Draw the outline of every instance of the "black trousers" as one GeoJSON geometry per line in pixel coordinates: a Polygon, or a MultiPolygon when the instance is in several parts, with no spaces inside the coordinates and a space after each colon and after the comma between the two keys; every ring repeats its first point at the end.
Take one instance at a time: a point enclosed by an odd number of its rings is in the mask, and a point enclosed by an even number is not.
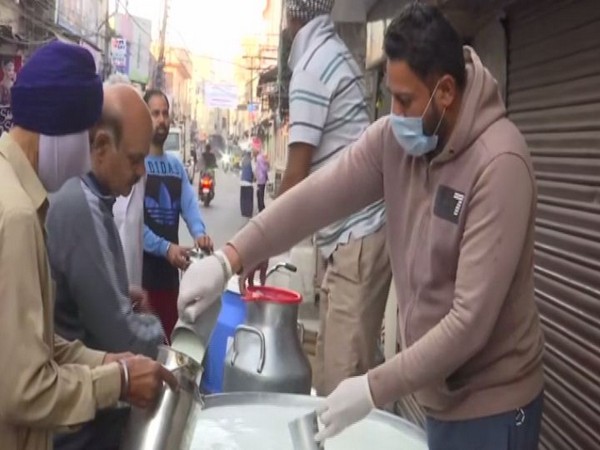
{"type": "Polygon", "coordinates": [[[254,190],[253,186],[242,186],[240,194],[240,201],[241,213],[243,217],[250,218],[253,216],[253,212],[254,204],[253,197],[254,190]]]}
{"type": "Polygon", "coordinates": [[[260,212],[265,209],[265,205],[264,201],[265,195],[265,191],[266,185],[264,184],[258,184],[256,193],[258,210],[260,212]]]}
{"type": "Polygon", "coordinates": [[[521,408],[492,416],[469,420],[455,421],[441,421],[428,417],[426,424],[429,450],[537,450],[539,441],[543,403],[543,392],[531,402],[521,408]]]}

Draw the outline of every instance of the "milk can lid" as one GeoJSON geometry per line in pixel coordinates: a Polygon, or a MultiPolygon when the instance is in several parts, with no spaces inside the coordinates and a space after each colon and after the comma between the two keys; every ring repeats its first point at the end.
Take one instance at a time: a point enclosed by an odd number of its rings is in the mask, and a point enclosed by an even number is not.
{"type": "Polygon", "coordinates": [[[281,304],[298,304],[302,302],[302,296],[297,292],[285,289],[266,286],[255,286],[253,287],[248,287],[244,296],[244,301],[258,301],[271,302],[281,304]]]}

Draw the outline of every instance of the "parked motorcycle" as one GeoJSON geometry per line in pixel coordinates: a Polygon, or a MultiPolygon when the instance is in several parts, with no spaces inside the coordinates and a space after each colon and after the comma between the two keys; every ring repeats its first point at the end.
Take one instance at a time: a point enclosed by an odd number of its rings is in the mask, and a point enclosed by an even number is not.
{"type": "Polygon", "coordinates": [[[213,199],[215,194],[215,182],[214,177],[210,172],[202,173],[199,184],[199,200],[203,203],[205,207],[208,207],[213,199]]]}

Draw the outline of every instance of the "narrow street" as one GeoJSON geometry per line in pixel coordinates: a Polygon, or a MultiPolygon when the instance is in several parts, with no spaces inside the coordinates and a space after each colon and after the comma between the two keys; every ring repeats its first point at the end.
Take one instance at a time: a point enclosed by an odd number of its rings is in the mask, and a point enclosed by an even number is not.
{"type": "MultiPolygon", "coordinates": [[[[239,175],[231,172],[225,173],[219,170],[216,176],[216,182],[215,197],[209,207],[200,206],[202,216],[206,225],[208,234],[212,237],[216,249],[225,244],[243,225],[247,221],[241,215],[239,204],[239,175]]],[[[189,246],[193,246],[193,241],[187,229],[186,223],[182,220],[180,221],[179,236],[181,245],[189,246]]],[[[197,193],[198,174],[194,181],[194,188],[197,193]]]]}

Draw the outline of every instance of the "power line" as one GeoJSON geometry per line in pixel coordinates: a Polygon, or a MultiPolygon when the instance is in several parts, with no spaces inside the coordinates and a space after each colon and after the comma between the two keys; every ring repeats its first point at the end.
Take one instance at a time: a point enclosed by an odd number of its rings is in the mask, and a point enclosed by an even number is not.
{"type": "Polygon", "coordinates": [[[154,80],[154,85],[160,89],[163,89],[165,82],[165,74],[164,70],[165,64],[165,42],[166,36],[169,7],[168,0],[164,0],[164,6],[163,11],[162,24],[160,32],[159,43],[159,49],[158,62],[155,69],[154,80]]]}

